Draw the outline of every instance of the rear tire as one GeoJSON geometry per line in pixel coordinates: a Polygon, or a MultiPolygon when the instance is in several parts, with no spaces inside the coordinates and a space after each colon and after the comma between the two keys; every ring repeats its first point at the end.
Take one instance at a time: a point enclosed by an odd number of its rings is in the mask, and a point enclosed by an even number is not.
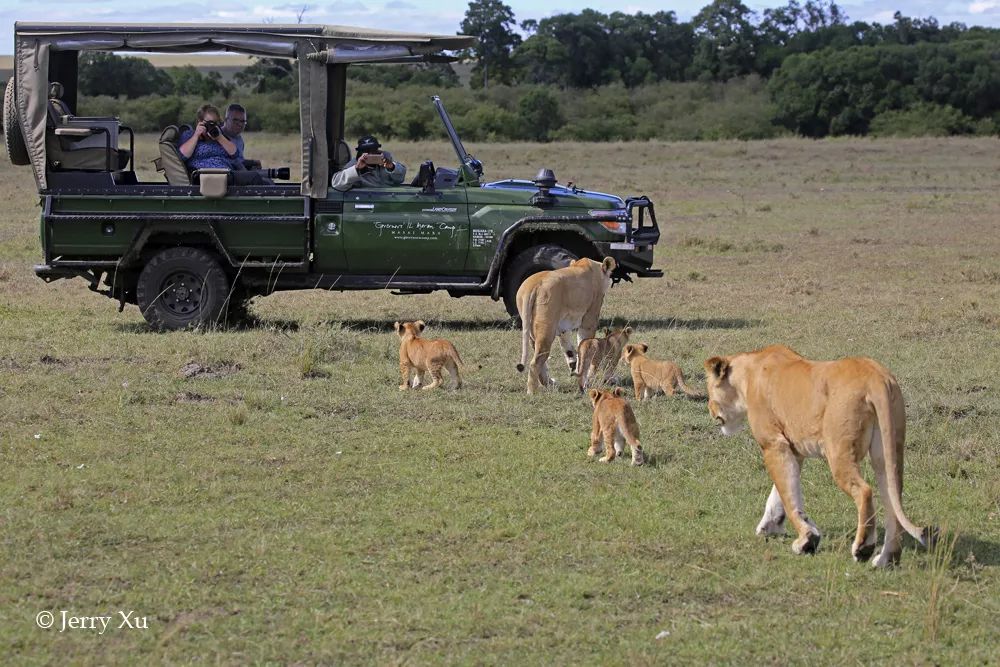
{"type": "Polygon", "coordinates": [[[516,304],[516,294],[522,283],[530,276],[539,272],[563,268],[579,258],[577,254],[561,246],[553,244],[543,244],[526,249],[513,258],[509,263],[505,272],[502,292],[504,304],[508,313],[513,317],[519,317],[516,304]]]}
{"type": "Polygon", "coordinates": [[[153,329],[161,331],[215,325],[221,323],[229,294],[229,280],[214,256],[202,249],[190,247],[172,247],[164,250],[154,256],[145,266],[139,276],[136,292],[138,304],[144,317],[153,329]]]}
{"type": "Polygon", "coordinates": [[[12,164],[22,166],[30,164],[30,159],[18,117],[15,94],[15,84],[13,77],[7,82],[4,94],[3,111],[3,127],[6,151],[12,164]]]}

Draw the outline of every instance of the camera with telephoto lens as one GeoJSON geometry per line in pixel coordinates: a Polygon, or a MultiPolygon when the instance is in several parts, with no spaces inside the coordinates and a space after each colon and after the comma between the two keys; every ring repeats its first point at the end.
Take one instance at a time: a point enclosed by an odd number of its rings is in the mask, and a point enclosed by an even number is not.
{"type": "Polygon", "coordinates": [[[269,168],[262,170],[269,179],[290,180],[290,167],[280,167],[278,168],[269,168]]]}
{"type": "Polygon", "coordinates": [[[205,129],[207,135],[213,139],[219,138],[221,134],[221,130],[218,123],[216,121],[208,120],[203,121],[205,129]]]}

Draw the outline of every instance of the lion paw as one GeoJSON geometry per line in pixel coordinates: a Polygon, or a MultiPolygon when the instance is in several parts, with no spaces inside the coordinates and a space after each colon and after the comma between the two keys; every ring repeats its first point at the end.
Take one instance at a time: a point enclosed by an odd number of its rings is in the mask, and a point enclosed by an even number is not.
{"type": "Polygon", "coordinates": [[[397,388],[401,391],[406,391],[409,389],[409,385],[407,384],[402,384],[397,388]]]}
{"type": "Polygon", "coordinates": [[[610,463],[613,459],[614,461],[614,456],[612,455],[605,455],[599,459],[600,462],[605,463],[610,463]]]}

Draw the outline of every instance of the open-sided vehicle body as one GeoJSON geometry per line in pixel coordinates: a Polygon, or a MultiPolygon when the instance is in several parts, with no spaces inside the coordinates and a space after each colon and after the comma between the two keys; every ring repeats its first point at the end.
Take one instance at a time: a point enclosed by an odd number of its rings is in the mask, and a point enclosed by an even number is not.
{"type": "MultiPolygon", "coordinates": [[[[402,186],[334,190],[329,177],[353,158],[344,136],[346,73],[350,63],[399,63],[448,59],[444,52],[472,45],[472,37],[425,35],[317,25],[141,25],[16,23],[15,72],[4,99],[4,123],[8,155],[15,164],[31,165],[42,200],[41,241],[45,261],[34,270],[44,280],[83,277],[93,290],[138,307],[155,328],[179,328],[222,321],[252,296],[290,289],[390,289],[403,294],[446,290],[454,296],[485,295],[504,300],[512,314],[516,289],[532,272],[559,267],[576,258],[614,256],[620,265],[615,278],[662,275],[651,267],[659,233],[651,202],[645,197],[624,198],[557,185],[550,171],[542,169],[534,180],[483,181],[483,165],[466,151],[439,98],[432,100],[456,151],[457,169],[410,160],[412,181],[402,186]],[[133,133],[117,119],[76,116],[78,55],[83,51],[202,52],[218,50],[293,59],[298,67],[301,138],[301,182],[242,186],[227,172],[209,169],[189,174],[183,165],[166,164],[166,181],[146,182],[136,177],[133,133]]],[[[170,163],[176,129],[166,128],[160,142],[161,158],[170,163]]]]}

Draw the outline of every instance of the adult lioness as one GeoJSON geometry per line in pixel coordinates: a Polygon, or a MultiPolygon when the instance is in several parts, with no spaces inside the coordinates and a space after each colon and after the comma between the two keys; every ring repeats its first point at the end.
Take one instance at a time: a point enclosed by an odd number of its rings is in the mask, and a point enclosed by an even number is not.
{"type": "Polygon", "coordinates": [[[523,305],[519,310],[522,321],[522,357],[520,369],[526,364],[529,345],[533,343],[533,357],[528,364],[529,374],[527,385],[527,394],[533,394],[540,385],[548,386],[550,382],[547,362],[553,340],[558,335],[578,329],[578,341],[593,336],[596,330],[604,296],[611,283],[611,275],[616,266],[615,259],[608,257],[601,262],[585,258],[576,260],[566,267],[552,271],[542,278],[526,296],[523,305]]]}
{"type": "Polygon", "coordinates": [[[877,535],[871,489],[860,472],[859,464],[869,452],[886,515],[885,544],[872,563],[881,568],[899,561],[903,528],[926,547],[932,534],[915,526],[904,516],[901,499],[906,410],[897,380],[882,366],[869,358],[849,358],[836,361],[809,361],[785,346],[775,345],[753,352],[705,360],[710,414],[721,426],[723,435],[734,435],[747,421],[763,452],[765,464],[774,483],[762,519],[757,528],[758,535],[782,533],[786,512],[799,536],[791,545],[795,553],[814,553],[821,534],[804,512],[800,479],[803,458],[826,458],[837,486],[854,499],[858,509],[858,526],[851,552],[856,561],[868,560],[875,550],[877,535]]]}
{"type": "MultiPolygon", "coordinates": [[[[553,272],[549,270],[534,273],[523,281],[516,294],[515,301],[518,312],[522,317],[522,327],[523,325],[523,315],[528,297],[545,277],[553,272]]],[[[564,350],[564,357],[572,375],[576,374],[575,346],[568,330],[557,334],[564,350]]],[[[530,336],[522,336],[522,360],[516,367],[519,373],[523,371],[528,363],[529,351],[535,342],[530,336]]]]}

